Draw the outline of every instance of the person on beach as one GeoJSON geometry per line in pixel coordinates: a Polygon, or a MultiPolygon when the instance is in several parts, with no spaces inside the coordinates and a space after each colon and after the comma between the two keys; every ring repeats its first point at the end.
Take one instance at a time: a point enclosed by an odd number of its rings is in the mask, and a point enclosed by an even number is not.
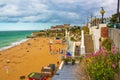
{"type": "Polygon", "coordinates": [[[57,61],[57,65],[59,65],[59,61],[57,61]]]}
{"type": "Polygon", "coordinates": [[[6,72],[6,74],[9,74],[8,66],[6,65],[5,64],[4,68],[6,72]]]}
{"type": "Polygon", "coordinates": [[[53,46],[49,45],[49,50],[51,54],[52,51],[52,47],[53,46]]]}
{"type": "Polygon", "coordinates": [[[65,53],[64,52],[63,48],[61,51],[61,54],[65,53]]]}
{"type": "Polygon", "coordinates": [[[61,50],[59,47],[59,54],[61,50]]]}
{"type": "Polygon", "coordinates": [[[57,48],[56,53],[57,55],[59,51],[59,50],[57,48]]]}
{"type": "Polygon", "coordinates": [[[78,49],[77,51],[79,54],[80,50],[80,49],[78,49]]]}

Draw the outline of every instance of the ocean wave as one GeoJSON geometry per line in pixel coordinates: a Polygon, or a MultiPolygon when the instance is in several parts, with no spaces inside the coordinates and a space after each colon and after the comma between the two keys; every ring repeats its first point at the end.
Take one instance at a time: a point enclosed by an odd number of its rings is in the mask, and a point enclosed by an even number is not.
{"type": "Polygon", "coordinates": [[[13,47],[21,44],[22,43],[23,43],[29,40],[30,39],[25,39],[15,42],[11,43],[11,45],[1,48],[0,47],[0,51],[2,51],[13,47]]]}

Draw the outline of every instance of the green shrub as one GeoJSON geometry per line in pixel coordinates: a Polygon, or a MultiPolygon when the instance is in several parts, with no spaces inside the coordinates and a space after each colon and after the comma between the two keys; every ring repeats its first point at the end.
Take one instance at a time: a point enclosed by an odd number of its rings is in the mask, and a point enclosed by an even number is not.
{"type": "Polygon", "coordinates": [[[97,53],[93,55],[90,55],[90,56],[86,58],[87,71],[90,76],[92,80],[114,80],[115,73],[117,73],[120,69],[119,67],[120,53],[115,54],[109,53],[103,53],[101,54],[97,53]]]}
{"type": "Polygon", "coordinates": [[[112,41],[111,40],[107,38],[108,39],[103,40],[102,42],[102,46],[104,46],[107,50],[111,50],[112,41]]]}

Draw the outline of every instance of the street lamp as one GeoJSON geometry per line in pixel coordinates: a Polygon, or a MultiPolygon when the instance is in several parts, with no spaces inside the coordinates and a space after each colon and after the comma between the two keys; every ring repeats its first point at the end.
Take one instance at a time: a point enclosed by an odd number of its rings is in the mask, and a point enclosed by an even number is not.
{"type": "Polygon", "coordinates": [[[116,26],[118,29],[119,25],[119,18],[120,20],[119,13],[119,8],[120,0],[118,0],[117,7],[117,22],[116,26]]]}
{"type": "Polygon", "coordinates": [[[103,8],[104,7],[101,7],[101,11],[100,12],[102,16],[102,24],[103,22],[103,17],[105,12],[103,8]]]}

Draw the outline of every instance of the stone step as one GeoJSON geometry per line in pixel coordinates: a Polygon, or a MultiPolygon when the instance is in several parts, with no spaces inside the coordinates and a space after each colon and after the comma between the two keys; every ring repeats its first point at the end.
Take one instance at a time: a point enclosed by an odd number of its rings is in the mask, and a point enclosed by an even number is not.
{"type": "Polygon", "coordinates": [[[85,45],[85,51],[86,53],[90,53],[94,52],[94,47],[92,37],[91,35],[84,35],[84,37],[85,41],[84,39],[85,45]]]}

